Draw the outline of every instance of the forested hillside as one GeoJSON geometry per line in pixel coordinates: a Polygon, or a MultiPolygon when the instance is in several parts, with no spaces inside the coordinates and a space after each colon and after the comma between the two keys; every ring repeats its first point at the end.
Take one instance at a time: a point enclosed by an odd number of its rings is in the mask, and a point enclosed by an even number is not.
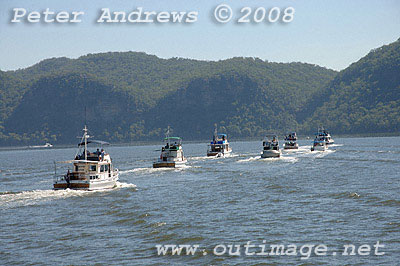
{"type": "Polygon", "coordinates": [[[318,121],[319,124],[324,125],[332,131],[338,133],[352,134],[357,133],[398,133],[400,130],[400,39],[393,43],[373,50],[366,56],[339,73],[329,85],[322,98],[318,99],[321,104],[303,126],[305,130],[309,129],[318,121]]]}
{"type": "Polygon", "coordinates": [[[126,142],[138,140],[156,140],[161,138],[166,127],[170,124],[175,134],[191,140],[208,138],[212,134],[214,123],[218,123],[221,131],[226,131],[232,138],[261,136],[267,132],[282,134],[287,131],[295,130],[308,134],[314,132],[318,125],[323,125],[334,133],[382,133],[400,130],[399,96],[400,88],[400,46],[398,41],[392,44],[371,51],[368,55],[339,73],[315,65],[300,63],[273,63],[254,58],[235,58],[219,61],[202,61],[176,58],[164,59],[143,53],[125,52],[90,54],[77,59],[55,58],[45,60],[31,67],[15,71],[0,72],[0,145],[23,145],[40,144],[48,141],[57,144],[74,143],[82,128],[85,118],[92,133],[96,138],[117,142],[126,142]]]}

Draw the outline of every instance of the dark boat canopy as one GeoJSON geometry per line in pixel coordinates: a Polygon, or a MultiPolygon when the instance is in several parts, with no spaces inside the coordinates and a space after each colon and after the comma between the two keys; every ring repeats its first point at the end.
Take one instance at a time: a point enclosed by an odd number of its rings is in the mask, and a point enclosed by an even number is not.
{"type": "MultiPolygon", "coordinates": [[[[87,144],[93,143],[98,144],[102,145],[100,146],[106,145],[110,145],[110,143],[104,141],[98,140],[91,140],[86,142],[88,143],[87,144]]],[[[80,146],[84,146],[85,144],[86,143],[82,142],[78,144],[78,148],[80,146]]]]}

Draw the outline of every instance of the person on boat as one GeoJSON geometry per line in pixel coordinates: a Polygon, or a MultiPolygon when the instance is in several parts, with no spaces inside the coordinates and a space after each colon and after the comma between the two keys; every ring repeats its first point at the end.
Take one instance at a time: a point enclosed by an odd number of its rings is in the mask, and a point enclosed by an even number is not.
{"type": "Polygon", "coordinates": [[[71,175],[69,169],[68,170],[68,171],[65,177],[65,180],[67,184],[67,188],[70,188],[70,181],[71,175]]]}
{"type": "Polygon", "coordinates": [[[97,157],[100,161],[100,157],[101,153],[99,149],[97,148],[96,152],[93,153],[97,156],[97,157]]]}
{"type": "Polygon", "coordinates": [[[101,161],[105,160],[104,159],[104,155],[105,155],[104,149],[101,149],[101,161]]]}

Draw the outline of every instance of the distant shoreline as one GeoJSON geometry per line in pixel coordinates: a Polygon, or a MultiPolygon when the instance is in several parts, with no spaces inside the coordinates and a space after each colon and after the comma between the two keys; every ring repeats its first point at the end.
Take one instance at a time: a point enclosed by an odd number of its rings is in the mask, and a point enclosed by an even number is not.
{"type": "MultiPolygon", "coordinates": [[[[400,132],[396,133],[386,133],[364,134],[343,134],[333,135],[333,139],[350,138],[373,138],[380,137],[378,138],[395,137],[400,137],[400,132]]],[[[77,144],[62,144],[58,145],[56,143],[53,147],[49,148],[42,147],[38,148],[31,148],[25,145],[23,146],[0,146],[0,151],[15,150],[43,150],[60,149],[75,148],[77,144]]],[[[162,138],[160,141],[142,141],[124,142],[111,144],[110,147],[136,146],[144,146],[161,145],[162,138]]],[[[230,143],[252,141],[262,141],[262,137],[252,137],[250,138],[236,138],[228,140],[230,143]]],[[[183,137],[183,144],[204,143],[208,143],[211,139],[186,140],[183,137]]],[[[298,140],[312,140],[313,136],[302,135],[298,135],[298,140]],[[306,138],[309,137],[309,139],[306,138]]],[[[283,139],[284,135],[278,135],[279,139],[283,139]]]]}

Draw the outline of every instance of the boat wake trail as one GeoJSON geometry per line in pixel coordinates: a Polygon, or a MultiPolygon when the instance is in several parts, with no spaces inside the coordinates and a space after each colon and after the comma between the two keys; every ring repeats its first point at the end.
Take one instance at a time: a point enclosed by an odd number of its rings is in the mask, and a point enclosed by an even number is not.
{"type": "Polygon", "coordinates": [[[315,154],[316,159],[317,158],[321,158],[327,156],[329,154],[336,152],[336,150],[328,150],[330,149],[323,151],[315,151],[311,153],[315,154]]]}
{"type": "Polygon", "coordinates": [[[116,184],[116,188],[135,188],[138,187],[134,184],[122,182],[117,181],[116,184]]]}
{"type": "Polygon", "coordinates": [[[233,154],[227,154],[223,156],[220,157],[216,156],[201,156],[189,157],[189,160],[192,161],[197,161],[210,160],[214,160],[226,158],[232,158],[240,156],[238,155],[240,154],[236,154],[232,153],[233,154]]]}
{"type": "Polygon", "coordinates": [[[257,160],[261,160],[261,157],[259,156],[253,156],[255,157],[251,157],[246,159],[242,159],[237,161],[239,163],[248,162],[257,160]]]}
{"type": "Polygon", "coordinates": [[[122,171],[120,171],[121,176],[122,174],[137,173],[150,173],[159,172],[165,170],[170,170],[174,168],[156,168],[148,167],[144,167],[142,168],[136,168],[128,170],[122,171]]]}
{"type": "Polygon", "coordinates": [[[16,192],[7,192],[0,194],[0,206],[11,207],[23,205],[24,206],[33,205],[37,203],[42,201],[46,201],[54,199],[58,199],[72,197],[80,197],[96,192],[90,191],[82,191],[66,189],[67,190],[39,190],[16,192]]]}
{"type": "Polygon", "coordinates": [[[231,158],[238,157],[241,155],[237,153],[229,153],[231,154],[227,154],[222,157],[223,158],[231,158]]]}
{"type": "Polygon", "coordinates": [[[211,159],[215,159],[218,157],[214,156],[198,156],[196,157],[190,157],[187,159],[192,160],[202,160],[211,159]]]}
{"type": "Polygon", "coordinates": [[[292,150],[289,152],[296,152],[300,153],[309,152],[311,151],[311,145],[307,146],[301,146],[296,150],[292,150]]]}
{"type": "Polygon", "coordinates": [[[152,168],[133,168],[135,169],[123,170],[124,171],[119,171],[120,174],[125,174],[139,172],[144,171],[152,168]]]}
{"type": "MultiPolygon", "coordinates": [[[[0,192],[0,207],[6,207],[25,206],[34,205],[38,203],[56,199],[61,199],[73,197],[83,197],[97,193],[101,192],[112,191],[112,189],[97,190],[95,191],[77,190],[66,189],[64,190],[38,190],[15,192],[0,192]]],[[[135,184],[126,183],[122,182],[117,182],[115,189],[124,188],[136,188],[135,184]]]]}
{"type": "Polygon", "coordinates": [[[161,172],[166,171],[178,171],[190,168],[192,167],[188,165],[185,165],[178,168],[157,168],[149,167],[137,168],[126,170],[120,171],[118,172],[122,175],[133,173],[142,174],[149,174],[161,172]]]}
{"type": "Polygon", "coordinates": [[[254,161],[272,161],[270,162],[277,161],[291,162],[293,163],[298,161],[298,158],[291,156],[282,156],[278,158],[261,158],[260,154],[259,156],[253,156],[249,158],[245,159],[242,159],[237,161],[238,163],[242,163],[254,161]]]}
{"type": "Polygon", "coordinates": [[[326,156],[327,155],[336,152],[336,150],[332,150],[328,149],[324,151],[311,151],[309,147],[307,147],[303,146],[298,149],[297,152],[291,152],[289,153],[291,156],[298,155],[298,157],[317,157],[317,158],[326,156]]]}
{"type": "Polygon", "coordinates": [[[281,160],[287,162],[294,163],[298,161],[298,158],[296,157],[285,156],[281,156],[280,159],[281,160]]]}
{"type": "Polygon", "coordinates": [[[343,146],[343,144],[329,144],[329,147],[339,147],[343,146]]]}

